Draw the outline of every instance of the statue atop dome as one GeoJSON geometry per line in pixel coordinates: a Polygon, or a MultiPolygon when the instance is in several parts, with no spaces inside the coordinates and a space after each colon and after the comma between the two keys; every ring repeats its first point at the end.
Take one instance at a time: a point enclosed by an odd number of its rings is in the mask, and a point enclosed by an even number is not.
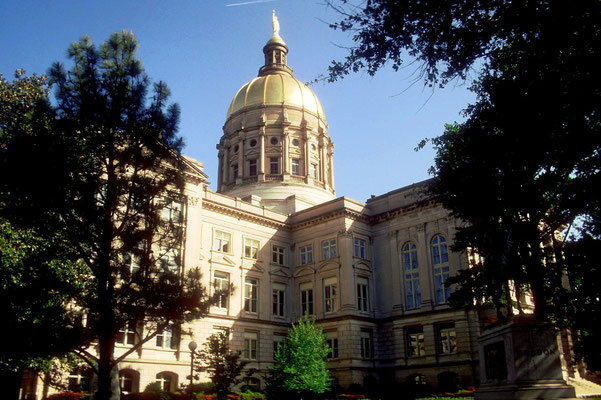
{"type": "Polygon", "coordinates": [[[275,36],[279,37],[280,26],[279,21],[276,15],[275,14],[275,10],[272,10],[272,20],[273,36],[275,36]]]}

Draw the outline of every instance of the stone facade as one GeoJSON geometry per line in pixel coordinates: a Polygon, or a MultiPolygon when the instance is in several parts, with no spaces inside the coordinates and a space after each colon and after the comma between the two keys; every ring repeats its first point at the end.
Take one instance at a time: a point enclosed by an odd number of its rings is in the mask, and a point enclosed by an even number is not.
{"type": "MultiPolygon", "coordinates": [[[[447,302],[449,289],[444,287],[444,280],[469,264],[466,256],[449,250],[458,223],[448,212],[423,194],[426,181],[372,198],[363,203],[344,197],[335,198],[331,140],[321,105],[310,89],[296,81],[285,61],[288,48],[275,32],[265,48],[266,62],[257,79],[242,87],[230,105],[219,149],[218,194],[210,190],[201,163],[189,158],[184,209],[185,238],[181,251],[180,270],[201,267],[206,286],[233,284],[236,291],[213,307],[207,317],[173,331],[173,338],[153,339],[119,365],[124,391],[141,391],[154,381],[171,390],[186,384],[190,369],[189,341],[201,344],[215,331],[228,329],[232,349],[241,352],[258,371],[254,383],[263,388],[263,375],[273,363],[273,346],[284,339],[288,328],[305,313],[315,316],[333,351],[328,364],[339,385],[403,382],[425,383],[437,387],[441,376],[453,375],[464,387],[479,381],[477,337],[480,333],[480,317],[475,310],[451,309],[447,302]],[[262,85],[263,98],[252,95],[252,83],[262,85]],[[270,170],[270,158],[279,165],[270,170]]],[[[117,344],[117,355],[129,345],[117,344]]],[[[42,398],[42,387],[30,389],[42,398]]]]}

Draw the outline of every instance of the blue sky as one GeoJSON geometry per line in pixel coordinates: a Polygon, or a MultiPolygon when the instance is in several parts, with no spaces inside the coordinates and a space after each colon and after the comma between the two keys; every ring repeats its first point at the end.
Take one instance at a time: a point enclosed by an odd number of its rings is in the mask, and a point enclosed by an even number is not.
{"type": "MultiPolygon", "coordinates": [[[[204,163],[213,191],[217,175],[217,152],[215,147],[221,136],[227,107],[239,88],[256,76],[263,61],[262,48],[271,35],[271,10],[275,9],[281,25],[280,34],[289,47],[288,63],[299,80],[307,82],[326,72],[330,61],[342,58],[351,42],[348,34],[330,29],[326,23],[337,20],[337,14],[320,0],[209,0],[169,1],[159,0],[47,1],[5,0],[0,3],[0,73],[11,79],[16,68],[25,68],[28,73],[44,73],[54,60],[70,65],[65,53],[69,45],[87,33],[97,45],[107,39],[111,33],[125,29],[132,30],[140,45],[139,55],[151,80],[165,80],[172,92],[172,100],[180,104],[182,111],[180,131],[186,142],[184,153],[204,163]]],[[[440,135],[446,123],[462,120],[460,112],[475,97],[462,85],[451,85],[443,90],[432,91],[420,82],[412,85],[411,68],[395,72],[387,68],[372,78],[365,73],[357,73],[335,83],[320,82],[312,85],[324,108],[331,138],[335,142],[334,167],[337,196],[347,196],[360,201],[427,178],[434,154],[429,147],[417,153],[413,149],[422,138],[440,135]]]]}

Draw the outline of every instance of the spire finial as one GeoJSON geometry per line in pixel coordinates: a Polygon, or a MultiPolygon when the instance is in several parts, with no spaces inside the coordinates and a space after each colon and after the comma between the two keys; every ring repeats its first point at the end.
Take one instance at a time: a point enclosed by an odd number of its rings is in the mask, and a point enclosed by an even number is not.
{"type": "Polygon", "coordinates": [[[272,10],[272,20],[273,36],[279,37],[280,26],[279,21],[275,13],[275,10],[272,10]]]}

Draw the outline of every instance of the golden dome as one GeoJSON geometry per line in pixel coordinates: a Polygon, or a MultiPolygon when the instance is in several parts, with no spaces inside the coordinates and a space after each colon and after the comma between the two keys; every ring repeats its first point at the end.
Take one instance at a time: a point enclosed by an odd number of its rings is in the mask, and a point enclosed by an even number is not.
{"type": "Polygon", "coordinates": [[[309,87],[288,74],[276,73],[261,75],[241,87],[236,94],[227,111],[226,120],[238,112],[246,108],[263,105],[284,105],[301,108],[305,111],[312,113],[325,121],[325,115],[321,104],[317,97],[309,87]]]}

